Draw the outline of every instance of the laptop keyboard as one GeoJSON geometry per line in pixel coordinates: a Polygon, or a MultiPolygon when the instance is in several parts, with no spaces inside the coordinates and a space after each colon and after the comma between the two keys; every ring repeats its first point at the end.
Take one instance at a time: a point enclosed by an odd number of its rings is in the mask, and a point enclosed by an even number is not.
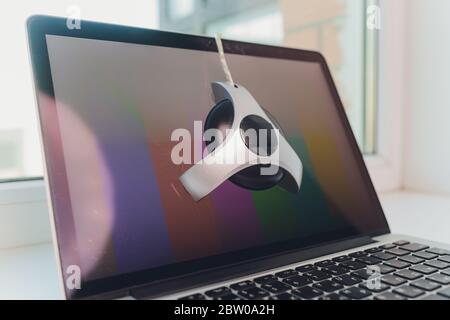
{"type": "Polygon", "coordinates": [[[311,299],[328,300],[368,299],[385,300],[398,300],[413,299],[450,300],[450,250],[431,248],[425,245],[403,241],[397,242],[349,254],[286,270],[239,282],[181,298],[181,300],[203,300],[207,299],[222,300],[305,300],[311,299]]]}

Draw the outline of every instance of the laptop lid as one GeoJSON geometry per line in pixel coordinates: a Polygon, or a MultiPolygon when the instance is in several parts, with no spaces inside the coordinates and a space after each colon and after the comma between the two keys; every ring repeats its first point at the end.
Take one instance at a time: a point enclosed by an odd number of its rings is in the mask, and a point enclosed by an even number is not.
{"type": "Polygon", "coordinates": [[[81,29],[68,30],[64,18],[33,16],[28,21],[29,41],[35,82],[55,236],[66,296],[70,298],[81,298],[181,276],[209,269],[317,246],[334,241],[389,233],[388,226],[324,58],[315,52],[232,41],[223,41],[226,58],[236,86],[228,86],[214,40],[210,38],[83,21],[81,29]],[[210,127],[232,126],[239,114],[240,133],[246,116],[256,114],[259,118],[247,118],[250,127],[275,129],[278,149],[282,150],[277,167],[281,169],[268,178],[254,173],[251,168],[268,168],[267,154],[252,158],[252,165],[232,169],[224,163],[202,175],[194,168],[213,151],[203,133],[210,127]],[[80,286],[70,285],[72,271],[79,269],[81,276],[80,286]]]}

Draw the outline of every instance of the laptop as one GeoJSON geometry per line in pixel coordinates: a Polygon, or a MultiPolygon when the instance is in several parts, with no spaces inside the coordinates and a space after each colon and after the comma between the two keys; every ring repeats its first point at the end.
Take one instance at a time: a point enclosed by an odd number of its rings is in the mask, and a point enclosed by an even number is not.
{"type": "Polygon", "coordinates": [[[392,234],[366,168],[325,59],[316,52],[234,41],[217,41],[212,38],[84,21],[79,28],[68,28],[65,18],[34,16],[28,20],[28,32],[46,170],[46,179],[62,292],[67,299],[299,300],[304,299],[336,300],[359,299],[395,300],[400,299],[450,299],[450,246],[412,237],[392,234]],[[244,138],[245,129],[269,133],[265,140],[244,138]],[[246,152],[243,160],[227,162],[221,156],[238,156],[246,152]]]}

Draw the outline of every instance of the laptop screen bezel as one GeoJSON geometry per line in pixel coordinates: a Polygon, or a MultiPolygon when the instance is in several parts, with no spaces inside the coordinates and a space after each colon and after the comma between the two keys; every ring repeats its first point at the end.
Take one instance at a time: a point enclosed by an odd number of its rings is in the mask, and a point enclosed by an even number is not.
{"type": "MultiPolygon", "coordinates": [[[[261,259],[278,254],[319,246],[323,243],[337,242],[354,237],[368,236],[373,237],[389,233],[390,231],[380,203],[374,188],[356,140],[354,136],[328,66],[323,56],[317,52],[281,47],[247,43],[236,41],[224,40],[224,49],[226,53],[302,61],[315,62],[320,64],[331,92],[341,121],[344,127],[345,134],[349,141],[358,166],[355,170],[360,170],[367,188],[367,192],[372,200],[374,209],[384,220],[384,226],[378,230],[374,230],[366,234],[354,233],[351,229],[321,235],[301,242],[294,240],[251,249],[238,251],[157,268],[85,282],[80,290],[72,291],[65,288],[66,297],[75,299],[89,297],[107,292],[129,288],[147,283],[158,282],[222,266],[231,265],[245,261],[261,259]]],[[[51,35],[110,41],[205,51],[218,52],[214,38],[138,28],[86,21],[82,21],[80,29],[68,29],[65,18],[42,16],[33,16],[28,19],[27,26],[32,65],[36,91],[54,98],[54,94],[46,36],[51,35]]],[[[60,241],[64,240],[64,235],[58,232],[58,223],[54,200],[51,177],[47,176],[53,221],[55,228],[55,239],[57,246],[59,263],[61,268],[65,265],[64,254],[61,250],[60,241]]],[[[44,153],[47,152],[45,134],[46,120],[42,113],[43,106],[38,104],[38,109],[44,153]]],[[[49,157],[45,157],[46,166],[48,166],[49,157]]],[[[61,274],[64,282],[65,277],[61,274]]]]}

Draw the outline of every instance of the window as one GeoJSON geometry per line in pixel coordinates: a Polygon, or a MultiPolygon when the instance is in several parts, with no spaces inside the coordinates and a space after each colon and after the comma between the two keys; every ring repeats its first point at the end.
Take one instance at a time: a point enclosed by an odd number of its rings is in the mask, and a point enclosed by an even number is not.
{"type": "Polygon", "coordinates": [[[164,1],[160,0],[160,21],[162,29],[191,33],[211,35],[220,31],[225,38],[272,44],[319,51],[323,53],[330,66],[357,140],[364,154],[372,154],[376,152],[376,120],[377,90],[376,86],[377,72],[377,32],[366,29],[366,9],[374,1],[336,0],[248,0],[244,1],[234,0],[227,1],[213,0],[192,0],[188,1],[174,0],[164,1]],[[170,13],[170,8],[181,2],[189,2],[191,8],[196,8],[178,18],[170,13]]]}
{"type": "Polygon", "coordinates": [[[42,177],[43,173],[35,107],[35,101],[32,82],[31,68],[29,63],[25,27],[26,18],[34,14],[44,14],[60,16],[76,15],[78,11],[82,19],[109,22],[153,28],[158,27],[158,0],[143,0],[121,1],[98,0],[94,1],[86,0],[42,0],[38,1],[19,0],[8,3],[5,8],[6,12],[0,20],[0,27],[3,45],[0,54],[0,84],[1,92],[0,119],[0,181],[27,179],[37,177],[42,177]]]}

